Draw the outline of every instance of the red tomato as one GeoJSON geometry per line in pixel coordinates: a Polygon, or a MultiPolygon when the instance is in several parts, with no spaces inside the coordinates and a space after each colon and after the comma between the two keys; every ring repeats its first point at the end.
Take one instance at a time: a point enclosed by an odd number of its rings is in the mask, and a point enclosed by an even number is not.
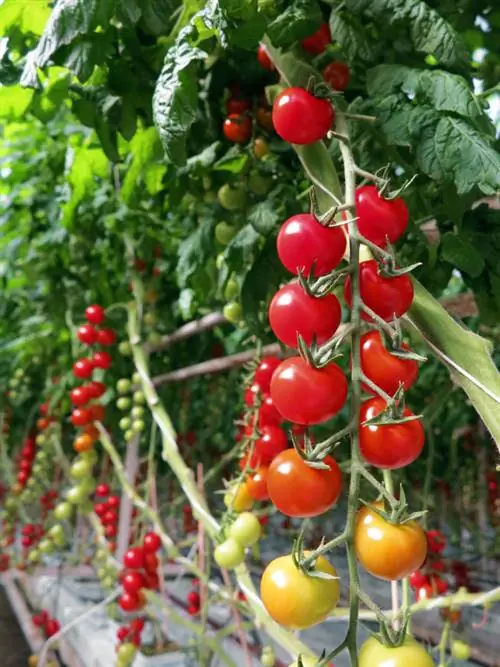
{"type": "Polygon", "coordinates": [[[103,382],[93,381],[86,386],[87,390],[91,399],[96,399],[101,397],[106,391],[106,387],[103,382]]]}
{"type": "Polygon", "coordinates": [[[264,397],[259,410],[259,428],[263,428],[265,426],[270,424],[278,426],[282,421],[282,417],[274,405],[272,398],[268,393],[264,397]]]}
{"type": "Polygon", "coordinates": [[[261,465],[254,474],[250,475],[246,481],[249,494],[256,501],[264,501],[270,498],[267,487],[268,466],[261,465]]]}
{"type": "Polygon", "coordinates": [[[343,91],[345,90],[349,82],[350,76],[350,70],[346,63],[339,61],[333,61],[324,68],[322,72],[323,78],[334,90],[343,91]]]}
{"type": "Polygon", "coordinates": [[[92,421],[103,421],[105,414],[105,409],[103,405],[99,404],[94,404],[90,406],[90,410],[91,416],[92,421]]]}
{"type": "Polygon", "coordinates": [[[307,278],[313,270],[313,276],[318,277],[329,273],[338,266],[346,250],[346,236],[341,227],[327,227],[322,225],[313,214],[298,214],[289,218],[281,227],[277,239],[277,248],[280,261],[291,273],[298,275],[299,268],[307,278]]]}
{"type": "Polygon", "coordinates": [[[308,37],[302,40],[301,44],[305,51],[313,55],[318,55],[324,52],[331,40],[331,35],[329,26],[327,23],[323,23],[317,31],[308,37]]]}
{"type": "Polygon", "coordinates": [[[90,345],[94,344],[97,340],[97,332],[95,328],[90,324],[86,324],[79,327],[77,331],[77,337],[83,344],[90,345]]]}
{"type": "Polygon", "coordinates": [[[420,588],[429,584],[429,577],[423,574],[419,569],[410,574],[409,579],[409,583],[412,588],[416,589],[420,588]]]}
{"type": "Polygon", "coordinates": [[[331,128],[334,120],[334,109],[328,100],[315,97],[303,88],[294,87],[286,89],[280,93],[274,102],[272,116],[274,127],[279,136],[287,142],[300,145],[310,144],[323,139],[331,128]]]}
{"type": "Polygon", "coordinates": [[[143,575],[137,571],[132,571],[126,573],[122,579],[122,585],[124,589],[127,593],[134,594],[138,593],[144,586],[145,583],[143,575]]]}
{"type": "Polygon", "coordinates": [[[88,389],[84,386],[80,387],[75,387],[70,393],[70,399],[73,404],[78,406],[82,406],[86,404],[90,399],[88,389]]]}
{"type": "Polygon", "coordinates": [[[260,385],[254,382],[245,392],[244,396],[244,400],[245,404],[249,407],[253,407],[255,403],[255,400],[257,396],[262,394],[261,390],[260,385]]]}
{"type": "Polygon", "coordinates": [[[281,359],[273,356],[265,357],[259,365],[254,376],[254,382],[260,386],[263,393],[269,392],[270,385],[272,376],[275,370],[281,363],[281,359]]]}
{"type": "Polygon", "coordinates": [[[321,369],[316,369],[310,366],[301,357],[297,356],[286,359],[276,370],[271,381],[271,395],[278,411],[289,421],[305,425],[321,423],[333,417],[344,405],[348,390],[347,381],[342,371],[336,364],[332,363],[321,369]]]}
{"type": "Polygon", "coordinates": [[[260,461],[264,464],[271,462],[278,454],[286,449],[288,445],[286,434],[279,426],[269,425],[263,428],[261,437],[255,442],[255,452],[258,459],[260,461]]]}
{"type": "Polygon", "coordinates": [[[109,508],[118,508],[120,504],[120,499],[117,495],[112,495],[108,497],[107,504],[109,508]]]}
{"type": "Polygon", "coordinates": [[[97,325],[101,324],[105,316],[105,312],[102,306],[94,304],[87,307],[85,311],[85,315],[88,322],[92,324],[97,325]]]}
{"type": "MultiPolygon", "coordinates": [[[[380,414],[386,407],[386,403],[381,397],[375,397],[362,403],[360,411],[360,450],[363,456],[368,463],[379,468],[390,469],[396,469],[406,466],[416,460],[421,453],[425,442],[424,430],[420,420],[414,420],[398,424],[370,425],[361,426],[363,422],[380,414]]],[[[411,416],[414,414],[406,407],[403,416],[411,416]]]]}
{"type": "MultiPolygon", "coordinates": [[[[363,373],[379,387],[392,397],[396,392],[401,382],[405,390],[409,389],[418,378],[418,363],[413,360],[400,358],[389,352],[385,346],[381,334],[377,331],[371,331],[361,336],[361,366],[363,373]]],[[[369,388],[363,385],[365,392],[373,393],[369,388]]],[[[404,343],[402,348],[407,350],[411,349],[404,343]]]]}
{"type": "Polygon", "coordinates": [[[158,551],[161,547],[161,539],[159,535],[155,532],[149,531],[151,532],[146,533],[143,540],[143,547],[144,551],[150,553],[154,553],[158,551]]]}
{"type": "Polygon", "coordinates": [[[74,426],[84,426],[91,421],[91,414],[90,410],[78,408],[72,411],[71,420],[74,426]]]}
{"type": "Polygon", "coordinates": [[[107,369],[110,367],[112,360],[111,355],[107,352],[103,351],[99,351],[94,354],[92,358],[92,363],[96,368],[107,369]]]}
{"type": "Polygon", "coordinates": [[[97,341],[100,345],[107,346],[113,345],[116,341],[116,334],[114,330],[107,328],[102,328],[97,333],[97,341]]]}
{"type": "Polygon", "coordinates": [[[342,487],[342,476],[339,467],[333,458],[328,455],[323,462],[329,466],[329,470],[322,470],[309,467],[294,449],[289,449],[276,457],[270,465],[267,478],[267,488],[271,502],[284,514],[288,516],[306,518],[320,515],[332,507],[338,500],[342,487]]]}
{"type": "Polygon", "coordinates": [[[235,114],[239,115],[251,109],[252,105],[250,101],[246,99],[232,97],[227,100],[226,105],[226,110],[228,115],[235,114]]]}
{"type": "Polygon", "coordinates": [[[331,338],[336,331],[340,323],[342,313],[339,301],[334,294],[329,294],[321,298],[316,298],[308,295],[299,283],[290,283],[281,288],[274,296],[269,307],[269,321],[272,329],[277,338],[286,345],[293,348],[298,346],[297,337],[299,333],[309,347],[315,339],[318,344],[322,344],[331,338]]]}
{"type": "Polygon", "coordinates": [[[382,198],[375,185],[366,185],[356,189],[356,205],[357,225],[359,233],[373,243],[381,247],[385,247],[388,239],[391,244],[400,238],[407,228],[409,217],[409,211],[403,199],[399,198],[389,200],[382,198]]]}
{"type": "Polygon", "coordinates": [[[429,530],[426,534],[429,552],[436,554],[439,554],[443,552],[446,546],[446,539],[442,532],[434,529],[435,530],[429,530]]]}
{"type": "Polygon", "coordinates": [[[139,610],[143,605],[143,601],[140,596],[135,593],[133,594],[125,592],[118,598],[118,603],[122,610],[126,612],[130,612],[139,610]]]}
{"type": "Polygon", "coordinates": [[[230,141],[237,143],[246,143],[250,139],[252,132],[252,121],[250,117],[246,115],[236,114],[230,114],[224,121],[223,129],[225,137],[230,141]]]}
{"type": "Polygon", "coordinates": [[[78,378],[89,378],[92,374],[94,368],[93,364],[90,359],[86,358],[82,358],[76,362],[73,366],[73,375],[78,378]]]}
{"type": "MultiPolygon", "coordinates": [[[[369,260],[360,263],[360,291],[363,302],[380,317],[386,321],[391,321],[395,317],[401,317],[411,306],[414,292],[411,280],[407,274],[394,277],[383,277],[379,272],[379,268],[375,260],[369,260]]],[[[344,298],[350,308],[352,304],[351,279],[348,275],[344,287],[344,298]]],[[[371,322],[370,316],[363,312],[362,318],[371,322]]]]}
{"type": "Polygon", "coordinates": [[[129,549],[124,556],[123,563],[125,567],[133,570],[140,569],[144,567],[144,552],[141,546],[129,549]]]}
{"type": "Polygon", "coordinates": [[[270,71],[275,71],[275,67],[264,45],[260,43],[257,52],[257,58],[259,63],[263,69],[270,71]]]}
{"type": "Polygon", "coordinates": [[[156,573],[159,566],[159,560],[155,553],[149,552],[144,553],[144,569],[149,573],[156,573]]]}
{"type": "Polygon", "coordinates": [[[98,484],[95,491],[96,495],[102,497],[107,496],[110,492],[110,488],[108,484],[104,483],[99,483],[101,484],[98,484]]]}

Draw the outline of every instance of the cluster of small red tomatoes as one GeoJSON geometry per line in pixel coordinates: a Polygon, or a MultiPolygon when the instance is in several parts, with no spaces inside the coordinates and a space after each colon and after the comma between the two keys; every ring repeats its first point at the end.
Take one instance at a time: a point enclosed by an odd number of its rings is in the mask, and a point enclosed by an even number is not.
{"type": "Polygon", "coordinates": [[[58,633],[61,628],[59,621],[51,616],[47,610],[41,610],[40,612],[32,616],[32,621],[34,625],[42,630],[46,638],[49,638],[53,636],[58,633]]]}
{"type": "Polygon", "coordinates": [[[23,443],[18,463],[17,483],[20,490],[24,489],[31,475],[32,467],[36,452],[36,437],[28,436],[23,443]]]}
{"type": "MultiPolygon", "coordinates": [[[[252,109],[252,102],[237,95],[233,95],[226,103],[227,116],[224,121],[223,128],[224,135],[229,141],[242,144],[248,142],[252,136],[253,124],[251,113],[252,109]]],[[[349,67],[342,61],[333,61],[326,66],[322,72],[323,79],[333,90],[344,91],[348,84],[350,76],[349,67]]],[[[328,24],[323,24],[317,32],[302,41],[303,50],[313,56],[323,53],[332,40],[328,24]]],[[[267,131],[273,131],[276,120],[267,108],[267,104],[264,98],[259,104],[255,113],[256,122],[267,131]]],[[[257,57],[262,68],[273,73],[276,69],[264,45],[260,44],[257,53],[257,57]]],[[[325,109],[331,109],[327,102],[325,108],[321,103],[317,109],[321,111],[319,123],[325,123],[327,118],[325,109]]],[[[333,115],[328,125],[327,130],[331,127],[333,120],[333,115]]],[[[306,143],[297,141],[293,143],[306,143]]],[[[313,118],[315,113],[310,113],[313,118]]],[[[276,129],[280,135],[280,130],[276,129]]]]}
{"type": "MultiPolygon", "coordinates": [[[[110,488],[108,484],[104,483],[99,483],[95,490],[95,497],[100,500],[94,503],[94,512],[98,517],[104,529],[104,533],[107,539],[112,540],[116,537],[118,528],[118,512],[120,501],[119,495],[110,495],[110,488]]],[[[116,544],[110,541],[109,548],[111,552],[115,552],[116,544]]]]}

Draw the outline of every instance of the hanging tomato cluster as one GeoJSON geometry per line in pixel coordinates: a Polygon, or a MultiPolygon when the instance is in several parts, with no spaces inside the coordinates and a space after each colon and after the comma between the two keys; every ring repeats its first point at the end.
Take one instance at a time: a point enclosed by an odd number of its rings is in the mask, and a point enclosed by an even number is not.
{"type": "Polygon", "coordinates": [[[32,622],[37,628],[41,629],[44,634],[46,638],[50,638],[59,632],[61,628],[59,621],[51,616],[47,610],[42,609],[40,612],[32,616],[32,622]]]}
{"type": "MultiPolygon", "coordinates": [[[[118,528],[118,512],[120,503],[120,499],[118,495],[110,495],[110,488],[108,484],[104,483],[99,483],[95,490],[95,500],[99,499],[99,502],[94,502],[94,511],[104,528],[104,534],[107,539],[112,540],[116,537],[118,528]]],[[[114,541],[110,541],[109,548],[112,553],[116,550],[116,545],[114,541]]]]}
{"type": "Polygon", "coordinates": [[[120,578],[123,589],[123,592],[118,601],[119,605],[124,612],[135,612],[140,610],[145,604],[143,589],[157,590],[159,586],[158,570],[160,563],[157,553],[161,547],[161,540],[158,534],[154,532],[148,532],[144,537],[142,545],[131,548],[126,551],[123,560],[124,569],[120,578]]]}
{"type": "Polygon", "coordinates": [[[193,589],[187,595],[188,612],[190,616],[195,616],[199,614],[201,607],[201,597],[199,591],[199,580],[195,578],[192,582],[193,589]]]}
{"type": "Polygon", "coordinates": [[[445,573],[447,568],[442,556],[443,552],[446,547],[446,537],[438,530],[429,530],[426,534],[428,554],[426,559],[421,568],[414,571],[409,578],[410,585],[415,591],[416,596],[418,601],[432,598],[439,595],[444,595],[448,590],[449,586],[447,581],[441,576],[445,573]]]}

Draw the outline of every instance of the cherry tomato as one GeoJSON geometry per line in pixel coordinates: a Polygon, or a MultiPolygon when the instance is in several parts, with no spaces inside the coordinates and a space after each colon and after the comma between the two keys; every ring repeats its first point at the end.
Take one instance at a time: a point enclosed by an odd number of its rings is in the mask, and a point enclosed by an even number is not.
{"type": "Polygon", "coordinates": [[[233,538],[230,537],[216,547],[214,551],[214,559],[218,566],[224,569],[234,569],[244,561],[244,547],[233,538]]]}
{"type": "Polygon", "coordinates": [[[94,421],[103,421],[105,414],[105,409],[103,405],[99,404],[94,404],[90,406],[91,420],[94,421]]]}
{"type": "Polygon", "coordinates": [[[110,367],[112,360],[111,355],[107,352],[103,351],[95,352],[91,360],[94,367],[103,369],[107,369],[110,367]]]}
{"type": "Polygon", "coordinates": [[[225,137],[230,141],[237,143],[246,143],[250,139],[252,132],[252,121],[250,117],[246,115],[234,114],[230,114],[224,121],[223,129],[225,137]]]}
{"type": "Polygon", "coordinates": [[[123,561],[124,567],[134,570],[140,569],[144,567],[144,550],[140,547],[136,547],[127,550],[124,556],[123,561]]]}
{"type": "Polygon", "coordinates": [[[255,442],[255,450],[257,458],[264,464],[268,464],[280,453],[287,449],[288,444],[286,434],[280,427],[272,425],[263,426],[261,437],[255,442]]]}
{"type": "Polygon", "coordinates": [[[451,644],[451,653],[454,658],[465,661],[469,659],[471,655],[471,649],[469,645],[465,641],[461,640],[453,640],[451,644]]]}
{"type": "Polygon", "coordinates": [[[104,483],[102,483],[97,485],[96,490],[95,492],[97,496],[103,497],[108,496],[110,492],[110,488],[108,484],[104,483]]]}
{"type": "Polygon", "coordinates": [[[105,312],[102,306],[94,304],[87,307],[85,311],[85,315],[88,322],[92,324],[97,325],[101,324],[105,316],[105,312]]]}
{"type": "Polygon", "coordinates": [[[130,593],[124,592],[117,601],[122,610],[126,612],[131,612],[139,610],[144,605],[143,599],[139,595],[130,593]]]}
{"type": "Polygon", "coordinates": [[[253,514],[249,512],[242,512],[236,519],[229,529],[229,536],[238,542],[242,547],[249,547],[258,542],[261,536],[261,526],[257,517],[253,514]]]}
{"type": "Polygon", "coordinates": [[[246,99],[240,98],[232,97],[227,100],[226,105],[226,110],[228,115],[235,114],[240,115],[247,111],[251,110],[252,105],[250,101],[246,99]]]}
{"type": "Polygon", "coordinates": [[[446,546],[446,539],[442,532],[438,530],[429,530],[426,534],[429,552],[436,554],[439,554],[443,552],[446,546]]]}
{"type": "Polygon", "coordinates": [[[359,510],[356,519],[354,542],[357,556],[360,563],[372,575],[385,580],[400,580],[421,567],[427,555],[427,543],[424,529],[414,521],[394,525],[382,518],[374,509],[383,510],[383,503],[374,503],[372,507],[364,507],[359,510]]]}
{"type": "Polygon", "coordinates": [[[435,667],[434,661],[424,648],[411,637],[406,638],[402,646],[393,648],[383,645],[376,637],[372,636],[361,646],[359,654],[359,667],[435,667]]]}
{"type": "Polygon", "coordinates": [[[333,61],[324,68],[322,72],[323,79],[330,85],[333,90],[344,91],[349,83],[350,77],[350,70],[346,63],[339,61],[333,61]]]}
{"type": "Polygon", "coordinates": [[[261,388],[257,383],[253,383],[245,392],[244,396],[244,400],[245,404],[249,407],[253,407],[255,403],[257,396],[261,395],[261,388]]]}
{"type": "MultiPolygon", "coordinates": [[[[401,383],[406,391],[416,382],[418,375],[418,363],[414,360],[401,358],[389,352],[385,346],[380,331],[371,331],[361,336],[361,366],[363,373],[379,387],[391,396],[395,394],[401,383]]],[[[365,392],[373,393],[368,386],[362,385],[365,392]]],[[[405,351],[411,349],[403,343],[402,347],[405,351]]]]}
{"type": "Polygon", "coordinates": [[[77,331],[77,336],[80,341],[84,344],[89,345],[93,345],[97,340],[97,332],[95,328],[90,324],[86,324],[79,327],[77,331]]]}
{"type": "Polygon", "coordinates": [[[74,450],[79,453],[90,451],[93,447],[95,440],[88,434],[82,434],[76,438],[73,444],[74,450]]]}
{"type": "MultiPolygon", "coordinates": [[[[361,405],[360,414],[360,450],[363,456],[368,463],[379,468],[390,469],[397,469],[408,465],[417,459],[423,450],[425,439],[424,429],[419,419],[397,424],[383,424],[361,425],[366,421],[379,415],[387,406],[386,402],[380,397],[375,397],[366,401],[361,405]]],[[[410,417],[414,414],[406,407],[404,413],[404,417],[410,417]]]]}
{"type": "Polygon", "coordinates": [[[263,428],[265,426],[270,424],[278,426],[282,421],[282,417],[274,405],[272,398],[269,394],[265,394],[263,398],[261,405],[259,409],[259,428],[263,428]]]}
{"type": "Polygon", "coordinates": [[[342,476],[339,467],[333,457],[327,456],[323,461],[329,468],[328,470],[316,469],[309,466],[294,449],[289,449],[276,457],[270,465],[267,477],[267,488],[271,502],[284,514],[288,516],[303,518],[317,516],[324,513],[336,503],[340,495],[342,487],[342,476]]]}
{"type": "Polygon", "coordinates": [[[253,499],[250,494],[247,482],[242,482],[230,488],[224,496],[224,503],[227,508],[239,513],[252,508],[253,503],[253,499]]]}
{"type": "Polygon", "coordinates": [[[100,345],[107,346],[113,345],[116,341],[116,334],[114,330],[107,328],[102,328],[97,333],[97,341],[100,345]]]}
{"type": "Polygon", "coordinates": [[[289,218],[281,227],[277,239],[278,254],[281,262],[291,273],[298,275],[299,268],[307,278],[313,272],[314,277],[318,277],[329,273],[338,266],[346,250],[346,236],[341,227],[327,227],[322,225],[313,214],[298,214],[289,218]]]}
{"type": "Polygon", "coordinates": [[[271,301],[269,308],[269,322],[274,333],[279,340],[289,347],[298,348],[297,338],[299,334],[309,347],[315,339],[318,344],[322,344],[331,338],[338,328],[342,314],[340,302],[333,293],[320,298],[310,297],[298,283],[290,283],[280,288],[271,301]]]}
{"type": "Polygon", "coordinates": [[[318,30],[307,38],[303,39],[301,43],[304,50],[313,55],[318,55],[324,52],[331,40],[331,35],[329,26],[327,23],[323,23],[318,30]]]}
{"type": "Polygon", "coordinates": [[[388,200],[382,197],[374,185],[365,185],[356,189],[356,205],[357,225],[359,233],[373,243],[381,247],[385,247],[388,240],[392,245],[401,237],[407,228],[409,217],[409,211],[403,199],[399,198],[388,200]]]}
{"type": "Polygon", "coordinates": [[[311,144],[324,138],[332,126],[334,119],[334,111],[330,102],[325,99],[317,98],[302,88],[295,87],[286,89],[280,93],[274,102],[272,116],[275,129],[279,136],[289,143],[301,145],[311,144]]]}
{"type": "Polygon", "coordinates": [[[409,579],[410,586],[415,589],[416,589],[429,584],[429,577],[424,574],[418,569],[410,574],[409,579]]]}
{"type": "Polygon", "coordinates": [[[134,594],[138,593],[144,586],[144,580],[143,576],[139,571],[134,571],[125,573],[125,574],[121,582],[124,589],[127,593],[134,594]]]}
{"type": "Polygon", "coordinates": [[[82,406],[89,402],[90,397],[88,390],[85,386],[77,387],[73,389],[70,393],[70,399],[73,404],[78,406],[82,406]]]}
{"type": "Polygon", "coordinates": [[[151,532],[146,533],[143,540],[143,548],[145,552],[155,553],[160,550],[161,546],[161,539],[159,535],[155,532],[149,531],[151,532]]]}
{"type": "MultiPolygon", "coordinates": [[[[363,302],[380,317],[386,321],[391,321],[395,317],[401,317],[411,306],[414,292],[411,280],[407,274],[394,277],[384,277],[380,274],[376,260],[369,260],[360,263],[360,291],[363,302]]],[[[352,305],[351,279],[348,275],[344,287],[344,298],[350,308],[352,305]]],[[[363,312],[362,318],[371,322],[371,317],[363,312]]]]}
{"type": "Polygon", "coordinates": [[[269,497],[267,486],[268,466],[263,465],[258,467],[255,473],[249,476],[246,482],[249,494],[256,501],[266,501],[269,497]]]}
{"type": "Polygon", "coordinates": [[[303,425],[317,424],[328,420],[336,414],[344,405],[347,395],[348,388],[347,381],[342,371],[336,364],[332,363],[318,370],[310,366],[301,357],[297,356],[286,359],[276,370],[271,381],[271,393],[275,406],[285,419],[303,425]]]}
{"type": "Polygon", "coordinates": [[[433,598],[435,592],[429,582],[420,587],[416,591],[416,597],[417,601],[427,600],[433,598]]]}
{"type": "Polygon", "coordinates": [[[74,426],[83,426],[87,424],[92,419],[90,410],[78,408],[72,411],[71,420],[74,426]]]}
{"type": "Polygon", "coordinates": [[[270,108],[259,106],[256,112],[256,119],[258,124],[268,132],[272,132],[274,129],[274,124],[272,112],[270,108]]]}
{"type": "Polygon", "coordinates": [[[95,399],[100,398],[106,391],[106,387],[103,382],[93,381],[86,386],[90,399],[95,399]]]}
{"type": "Polygon", "coordinates": [[[260,43],[257,52],[257,57],[258,61],[262,68],[268,71],[275,71],[275,67],[264,45],[260,43]]]}
{"type": "Polygon", "coordinates": [[[254,382],[261,387],[262,393],[268,393],[270,388],[271,379],[276,368],[280,365],[282,360],[274,356],[270,356],[264,358],[258,366],[254,376],[254,382]]]}
{"type": "MultiPolygon", "coordinates": [[[[293,561],[292,555],[286,555],[275,559],[265,568],[261,581],[261,595],[262,601],[267,611],[274,620],[287,628],[298,629],[308,628],[324,620],[336,606],[339,600],[340,590],[338,578],[325,579],[312,577],[300,570],[293,561]]],[[[326,558],[320,555],[316,562],[315,569],[320,572],[326,573],[334,577],[338,577],[336,571],[326,558]]]]}
{"type": "Polygon", "coordinates": [[[86,358],[82,358],[76,362],[73,366],[73,375],[78,378],[89,378],[92,374],[94,368],[93,364],[90,359],[86,358]]]}

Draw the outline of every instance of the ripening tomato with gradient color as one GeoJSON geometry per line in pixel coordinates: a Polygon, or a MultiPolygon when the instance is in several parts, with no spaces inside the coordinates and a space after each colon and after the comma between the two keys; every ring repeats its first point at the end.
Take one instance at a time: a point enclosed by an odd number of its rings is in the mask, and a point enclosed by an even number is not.
{"type": "MultiPolygon", "coordinates": [[[[391,424],[364,424],[364,422],[377,416],[387,408],[387,404],[382,398],[377,396],[362,403],[360,410],[359,421],[360,425],[359,442],[360,450],[364,458],[369,464],[382,469],[398,469],[410,464],[419,457],[423,449],[425,441],[425,435],[421,420],[415,419],[403,423],[391,424]]],[[[403,417],[411,417],[415,415],[406,407],[403,413],[403,417]]]]}
{"type": "Polygon", "coordinates": [[[288,449],[274,458],[269,467],[267,478],[267,488],[271,502],[284,514],[288,516],[304,518],[318,516],[330,509],[338,501],[342,488],[342,477],[339,466],[331,456],[326,456],[322,461],[328,466],[328,470],[318,469],[309,466],[294,449],[288,449]]]}
{"type": "Polygon", "coordinates": [[[435,667],[434,660],[421,645],[416,642],[412,637],[407,636],[401,646],[395,647],[384,646],[374,635],[364,642],[360,649],[359,656],[359,667],[435,667]]]}
{"type": "Polygon", "coordinates": [[[425,532],[421,526],[414,521],[409,521],[402,524],[392,524],[374,510],[383,511],[383,503],[378,502],[362,508],[357,512],[355,527],[354,544],[357,557],[364,569],[374,576],[386,580],[397,580],[402,579],[421,567],[427,555],[427,544],[425,532]]]}
{"type": "Polygon", "coordinates": [[[328,100],[316,97],[303,88],[294,87],[286,89],[277,96],[273,106],[272,117],[275,130],[280,137],[289,143],[301,145],[307,145],[325,138],[333,124],[335,115],[332,105],[328,100]]]}
{"type": "MultiPolygon", "coordinates": [[[[395,317],[401,317],[411,306],[414,294],[413,286],[410,278],[407,274],[393,277],[384,277],[381,273],[376,260],[368,260],[361,263],[359,268],[360,274],[360,292],[363,303],[385,321],[391,321],[395,317]]],[[[347,276],[344,286],[344,297],[348,306],[352,307],[351,277],[347,276]]],[[[372,321],[371,316],[362,311],[362,318],[367,321],[372,321]]]]}
{"type": "Polygon", "coordinates": [[[324,52],[328,45],[332,41],[329,25],[326,23],[322,23],[318,30],[309,36],[303,39],[301,43],[303,49],[312,55],[318,55],[324,52]]]}
{"type": "Polygon", "coordinates": [[[326,66],[322,71],[322,75],[325,82],[329,84],[333,90],[344,91],[349,83],[350,77],[350,70],[347,64],[341,61],[333,61],[326,66]]]}
{"type": "Polygon", "coordinates": [[[333,417],[343,406],[346,400],[348,391],[347,381],[343,372],[336,364],[331,363],[320,369],[314,368],[298,355],[284,360],[274,372],[271,382],[271,395],[277,409],[285,419],[295,423],[305,425],[318,424],[326,421],[333,417]]]}
{"type": "Polygon", "coordinates": [[[321,224],[312,213],[294,215],[283,223],[277,236],[277,247],[279,259],[288,271],[296,275],[301,271],[306,278],[312,273],[316,278],[327,274],[334,270],[340,263],[345,253],[347,244],[346,237],[342,227],[329,227],[321,224]]]}
{"type": "MultiPolygon", "coordinates": [[[[401,358],[391,353],[386,347],[381,333],[375,330],[362,335],[360,344],[361,368],[366,377],[392,397],[397,391],[401,383],[406,391],[414,384],[418,377],[419,366],[416,360],[401,358]]],[[[374,393],[368,386],[363,385],[363,390],[369,393],[374,393]]],[[[411,351],[407,344],[402,343],[402,350],[411,351]]]]}
{"type": "Polygon", "coordinates": [[[298,334],[302,337],[309,347],[314,340],[319,344],[326,342],[334,335],[340,324],[342,313],[340,302],[334,294],[328,294],[320,298],[313,297],[306,293],[299,283],[289,283],[279,289],[271,301],[268,312],[270,325],[277,338],[288,347],[294,348],[298,346],[298,334]]]}
{"type": "Polygon", "coordinates": [[[269,494],[267,489],[268,467],[267,465],[260,465],[254,473],[247,478],[246,482],[249,494],[256,501],[264,501],[269,499],[269,494]]]}
{"type": "Polygon", "coordinates": [[[409,217],[409,212],[405,202],[402,198],[386,199],[382,196],[374,185],[365,185],[356,189],[356,205],[357,227],[360,234],[368,240],[380,247],[385,247],[388,241],[393,245],[404,233],[408,225],[409,217]]]}

